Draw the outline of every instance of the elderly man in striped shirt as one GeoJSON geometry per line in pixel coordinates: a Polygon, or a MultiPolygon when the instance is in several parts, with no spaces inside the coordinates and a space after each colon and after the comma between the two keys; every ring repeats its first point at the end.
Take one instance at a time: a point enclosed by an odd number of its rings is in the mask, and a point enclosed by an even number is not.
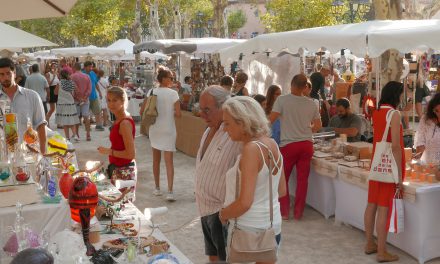
{"type": "Polygon", "coordinates": [[[241,144],[232,141],[228,135],[223,129],[223,118],[222,105],[229,97],[229,92],[220,86],[210,86],[200,95],[200,115],[206,122],[208,126],[201,140],[196,162],[195,181],[195,189],[196,199],[200,214],[205,244],[205,254],[209,256],[209,262],[226,261],[226,229],[224,229],[219,219],[218,214],[224,203],[226,188],[226,183],[225,181],[226,173],[234,164],[241,150],[241,144]]]}

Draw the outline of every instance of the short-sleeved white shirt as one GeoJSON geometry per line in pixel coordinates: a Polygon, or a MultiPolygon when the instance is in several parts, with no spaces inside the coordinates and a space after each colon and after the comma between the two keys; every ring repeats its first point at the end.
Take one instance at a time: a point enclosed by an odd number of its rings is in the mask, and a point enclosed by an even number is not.
{"type": "Polygon", "coordinates": [[[0,91],[0,100],[5,100],[10,102],[11,109],[10,111],[17,114],[17,122],[19,138],[19,143],[22,143],[23,135],[26,130],[27,126],[27,119],[29,118],[35,131],[41,124],[47,124],[45,119],[45,115],[43,105],[41,99],[38,94],[34,91],[21,87],[17,85],[17,90],[12,100],[12,102],[6,93],[5,94],[1,88],[0,91]]]}

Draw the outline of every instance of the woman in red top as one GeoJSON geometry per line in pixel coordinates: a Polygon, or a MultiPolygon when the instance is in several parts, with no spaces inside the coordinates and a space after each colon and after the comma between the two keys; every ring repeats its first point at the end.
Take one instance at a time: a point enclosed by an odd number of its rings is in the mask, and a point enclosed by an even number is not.
{"type": "MultiPolygon", "coordinates": [[[[98,147],[98,151],[102,154],[109,155],[109,166],[108,173],[114,185],[116,180],[124,180],[122,181],[132,180],[136,184],[137,174],[135,160],[135,148],[134,144],[135,130],[135,124],[130,114],[126,111],[128,103],[128,99],[125,90],[119,87],[113,86],[107,90],[107,100],[108,108],[115,116],[115,120],[110,133],[111,148],[98,147]]],[[[128,196],[127,197],[134,202],[135,186],[128,188],[121,188],[120,191],[128,196]]]]}
{"type": "MultiPolygon", "coordinates": [[[[403,131],[399,112],[395,112],[391,118],[390,130],[386,140],[392,143],[392,151],[396,161],[401,176],[397,185],[393,183],[387,183],[370,180],[368,192],[368,203],[364,216],[365,230],[367,241],[365,248],[365,253],[370,254],[377,253],[377,262],[386,262],[397,261],[400,257],[391,254],[386,251],[386,241],[389,226],[390,208],[397,187],[403,191],[402,183],[404,178],[405,166],[403,136],[403,131]],[[375,243],[373,235],[376,220],[377,244],[375,243]]],[[[373,149],[374,154],[376,143],[381,141],[387,123],[386,118],[388,111],[396,109],[400,103],[403,92],[403,83],[391,81],[382,89],[379,105],[379,109],[373,113],[373,130],[374,134],[373,149]]]]}

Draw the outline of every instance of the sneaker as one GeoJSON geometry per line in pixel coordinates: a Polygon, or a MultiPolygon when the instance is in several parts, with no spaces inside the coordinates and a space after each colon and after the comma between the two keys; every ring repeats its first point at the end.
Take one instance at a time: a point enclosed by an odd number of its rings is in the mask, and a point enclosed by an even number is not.
{"type": "Polygon", "coordinates": [[[153,195],[157,196],[161,196],[162,194],[161,190],[156,188],[153,192],[153,195]]]}
{"type": "Polygon", "coordinates": [[[102,126],[98,126],[98,124],[95,128],[95,130],[100,131],[104,131],[104,128],[102,126]]]}
{"type": "Polygon", "coordinates": [[[77,142],[76,143],[80,142],[80,141],[79,137],[75,135],[76,136],[74,136],[71,138],[73,142],[77,142]]]}
{"type": "Polygon", "coordinates": [[[168,193],[166,197],[166,200],[170,202],[176,201],[176,200],[172,191],[168,192],[168,193]]]}

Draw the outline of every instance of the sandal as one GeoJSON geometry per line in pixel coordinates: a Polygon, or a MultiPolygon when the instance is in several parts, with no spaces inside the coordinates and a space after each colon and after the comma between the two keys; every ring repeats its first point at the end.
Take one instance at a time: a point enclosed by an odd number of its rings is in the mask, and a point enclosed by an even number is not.
{"type": "Polygon", "coordinates": [[[87,140],[86,138],[87,141],[91,141],[91,136],[87,136],[87,140]]]}
{"type": "Polygon", "coordinates": [[[399,256],[391,254],[387,252],[383,255],[377,255],[376,259],[378,263],[390,262],[394,262],[399,260],[399,256]]]}
{"type": "Polygon", "coordinates": [[[377,244],[375,243],[371,244],[373,245],[368,245],[368,243],[365,247],[365,251],[364,251],[366,255],[369,255],[377,253],[377,244]]]}

